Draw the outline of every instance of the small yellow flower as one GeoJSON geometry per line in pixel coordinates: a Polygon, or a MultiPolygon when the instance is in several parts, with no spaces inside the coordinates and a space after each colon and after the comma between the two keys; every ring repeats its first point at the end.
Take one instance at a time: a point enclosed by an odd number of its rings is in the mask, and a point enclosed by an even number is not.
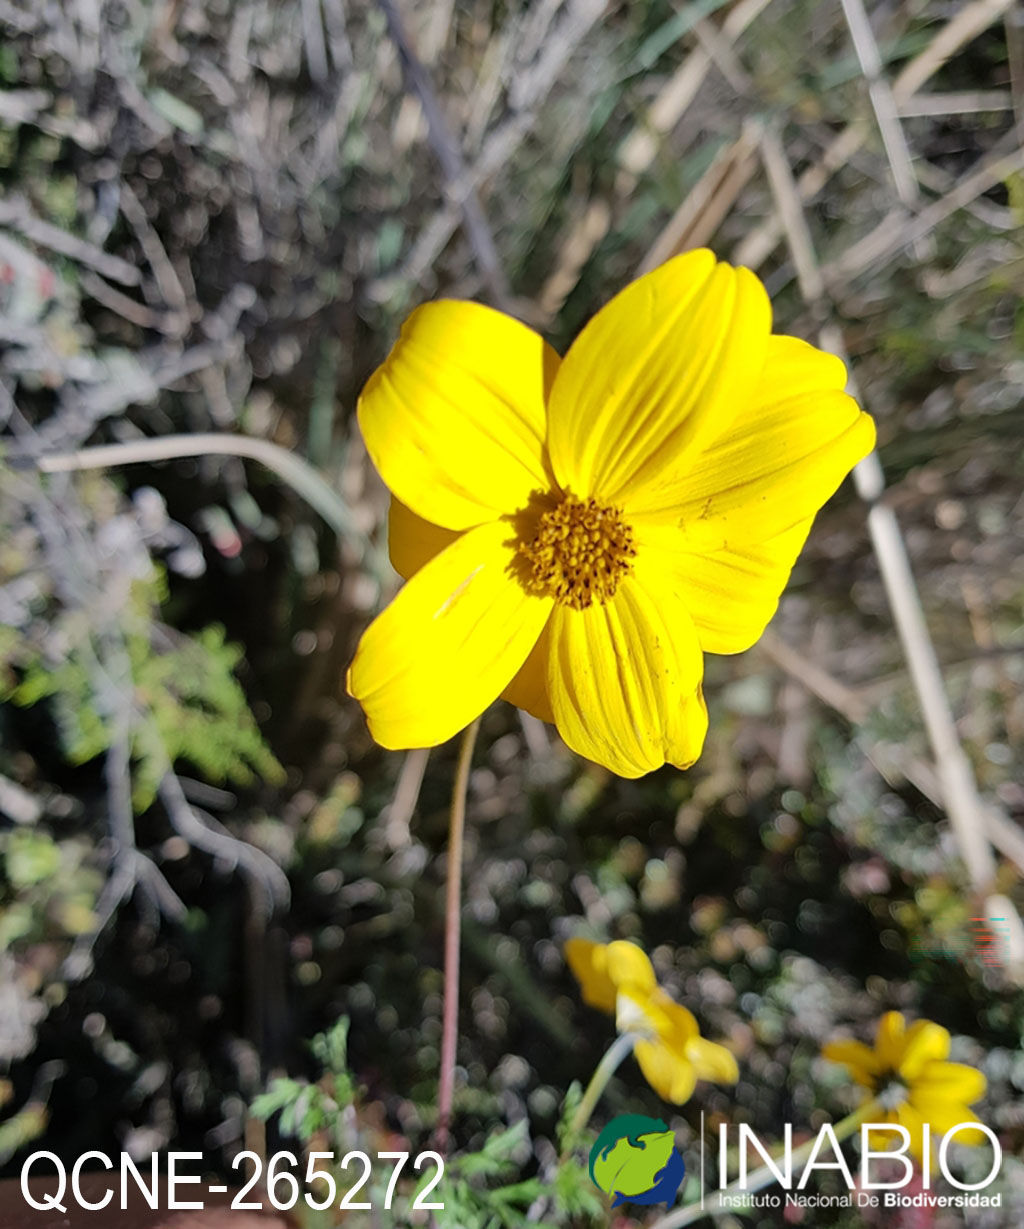
{"type": "Polygon", "coordinates": [[[703,652],[734,654],[754,645],[772,614],[816,512],[874,443],[873,423],[844,392],[843,362],[793,337],[771,335],[771,308],[758,278],[700,251],[681,255],[629,285],[589,322],[563,359],[536,333],[511,317],[471,302],[437,301],[415,310],[386,361],[369,379],[357,415],[368,451],[393,496],[388,539],[392,563],[408,583],[362,637],[347,680],[378,743],[393,749],[438,745],[466,726],[500,695],[556,727],[570,748],[626,777],[637,777],[667,762],[686,768],[699,756],[708,723],[702,694],[703,652]]]}
{"type": "Polygon", "coordinates": [[[581,989],[584,1002],[615,1016],[618,1032],[640,1034],[633,1051],[646,1079],[662,1098],[680,1105],[689,1099],[698,1079],[735,1084],[739,1075],[735,1058],[725,1047],[701,1038],[696,1018],[659,988],[649,959],[639,946],[621,940],[605,945],[574,937],[565,944],[565,955],[581,989]]]}
{"type": "MultiPolygon", "coordinates": [[[[924,1159],[924,1124],[929,1124],[934,1139],[960,1123],[980,1121],[968,1106],[983,1096],[987,1087],[984,1074],[967,1065],[947,1061],[951,1036],[945,1028],[928,1020],[917,1020],[908,1027],[901,1012],[887,1012],[879,1022],[874,1049],[856,1040],[837,1040],[824,1045],[822,1052],[824,1058],[845,1066],[855,1081],[880,1100],[884,1114],[871,1120],[902,1124],[909,1132],[911,1150],[920,1161],[924,1159]]],[[[956,1133],[956,1142],[977,1146],[985,1142],[986,1136],[980,1131],[966,1130],[956,1133]]],[[[891,1140],[873,1145],[882,1148],[893,1146],[891,1140]]]]}

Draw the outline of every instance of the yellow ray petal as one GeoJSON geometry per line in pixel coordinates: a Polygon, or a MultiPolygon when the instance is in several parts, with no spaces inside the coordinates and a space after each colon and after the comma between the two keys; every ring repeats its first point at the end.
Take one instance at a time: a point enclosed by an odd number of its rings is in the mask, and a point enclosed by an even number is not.
{"type": "Polygon", "coordinates": [[[422,566],[448,546],[459,536],[458,531],[444,529],[420,517],[392,496],[388,521],[388,544],[390,561],[396,572],[405,580],[409,580],[422,566]]]}
{"type": "Polygon", "coordinates": [[[511,317],[478,304],[444,299],[421,306],[409,317],[387,360],[372,374],[359,400],[358,418],[368,452],[390,490],[413,511],[437,525],[451,529],[465,529],[524,508],[532,491],[551,487],[544,460],[545,402],[559,359],[539,335],[511,317]]]}
{"type": "Polygon", "coordinates": [[[884,1014],[879,1021],[876,1034],[875,1050],[881,1071],[896,1070],[903,1055],[904,1039],[906,1024],[902,1013],[891,1011],[884,1014]]]}
{"type": "Polygon", "coordinates": [[[598,944],[580,937],[572,937],[565,943],[564,950],[568,964],[580,987],[584,1003],[611,1014],[615,1013],[618,990],[608,974],[608,945],[598,944]]]}
{"type": "Polygon", "coordinates": [[[932,1100],[939,1098],[957,1101],[967,1105],[983,1097],[987,1087],[986,1078],[982,1072],[965,1064],[950,1062],[936,1061],[925,1064],[913,1084],[913,1095],[932,1100]]]}
{"type": "MultiPolygon", "coordinates": [[[[944,1134],[962,1123],[980,1123],[978,1116],[964,1104],[943,1098],[929,1098],[918,1095],[916,1088],[910,1094],[909,1101],[912,1106],[931,1127],[934,1141],[936,1145],[944,1134]]],[[[972,1146],[981,1146],[988,1139],[982,1131],[970,1128],[957,1132],[952,1142],[972,1146]]]]}
{"type": "Polygon", "coordinates": [[[607,954],[607,967],[609,976],[617,988],[622,989],[627,987],[640,994],[648,994],[654,990],[657,984],[654,970],[646,953],[637,944],[619,940],[609,944],[607,954]]]}
{"type": "Polygon", "coordinates": [[[682,1053],[690,1042],[699,1036],[699,1027],[696,1019],[689,1010],[674,1000],[659,987],[653,991],[651,996],[654,1003],[663,1014],[666,1027],[665,1039],[682,1053]]]}
{"type": "Polygon", "coordinates": [[[882,1069],[875,1051],[861,1042],[850,1039],[840,1039],[828,1043],[822,1047],[822,1056],[828,1060],[845,1066],[857,1083],[870,1088],[874,1086],[875,1079],[882,1069]]]}
{"type": "MultiPolygon", "coordinates": [[[[876,1151],[888,1151],[902,1146],[895,1133],[886,1131],[868,1131],[868,1147],[876,1151]]],[[[874,1124],[896,1124],[900,1121],[898,1112],[894,1110],[876,1110],[872,1112],[871,1119],[874,1124]]],[[[920,1121],[917,1128],[920,1137],[920,1121]]]]}
{"type": "Polygon", "coordinates": [[[580,610],[557,605],[551,619],[547,687],[557,728],[569,747],[624,777],[636,778],[668,762],[687,768],[699,756],[707,726],[707,716],[698,687],[702,666],[700,649],[686,608],[670,590],[642,583],[639,565],[635,575],[627,576],[611,601],[580,610]]]}
{"type": "MultiPolygon", "coordinates": [[[[908,1102],[902,1102],[895,1111],[895,1121],[907,1129],[910,1137],[910,1151],[922,1164],[925,1156],[924,1135],[924,1128],[926,1120],[917,1109],[908,1102]]],[[[873,1141],[870,1147],[880,1150],[893,1149],[893,1136],[888,1134],[869,1132],[869,1136],[873,1141]]],[[[930,1140],[931,1149],[934,1150],[934,1140],[930,1140]]],[[[889,1114],[887,1120],[893,1120],[893,1114],[889,1114]]]]}
{"type": "Polygon", "coordinates": [[[931,1021],[922,1019],[914,1022],[906,1031],[898,1064],[898,1072],[902,1080],[909,1082],[915,1081],[926,1066],[936,1060],[941,1061],[948,1057],[950,1045],[950,1034],[946,1029],[931,1021]]]}
{"type": "Polygon", "coordinates": [[[528,595],[509,573],[515,550],[507,523],[496,522],[468,531],[418,571],[362,636],[348,678],[348,690],[363,706],[372,735],[382,745],[391,749],[438,745],[465,727],[499,695],[520,667],[543,629],[552,601],[528,595]]]}
{"type": "Polygon", "coordinates": [[[743,549],[751,543],[765,541],[814,516],[853,467],[875,444],[874,422],[842,390],[846,372],[841,361],[793,337],[772,336],[758,390],[728,425],[697,457],[688,460],[677,486],[675,504],[647,500],[630,509],[635,515],[660,512],[681,525],[696,550],[743,549]]]}
{"type": "Polygon", "coordinates": [[[547,625],[514,679],[502,693],[502,698],[540,720],[553,724],[554,720],[546,685],[550,637],[547,625]]]}
{"type": "Polygon", "coordinates": [[[755,644],[774,614],[794,564],[812,524],[809,518],[789,530],[765,542],[699,553],[693,550],[685,533],[675,526],[640,520],[635,529],[639,552],[656,551],[661,569],[673,576],[673,582],[694,623],[703,651],[727,655],[744,651],[755,644]]]}
{"type": "Polygon", "coordinates": [[[550,398],[548,444],[554,473],[564,489],[629,508],[641,495],[646,503],[666,486],[674,492],[683,453],[699,451],[711,436],[727,431],[734,417],[753,395],[761,373],[771,324],[770,304],[761,283],[747,270],[716,263],[712,252],[701,250],[680,255],[625,288],[591,319],[570,349],[558,371],[550,398]]]}
{"type": "Polygon", "coordinates": [[[697,1077],[693,1066],[664,1043],[657,1041],[639,1041],[634,1048],[634,1054],[648,1083],[664,1099],[677,1105],[687,1101],[693,1093],[697,1077]]]}
{"type": "Polygon", "coordinates": [[[724,1084],[735,1084],[739,1078],[739,1069],[734,1055],[724,1046],[698,1036],[687,1043],[685,1054],[695,1069],[697,1078],[724,1084]]]}

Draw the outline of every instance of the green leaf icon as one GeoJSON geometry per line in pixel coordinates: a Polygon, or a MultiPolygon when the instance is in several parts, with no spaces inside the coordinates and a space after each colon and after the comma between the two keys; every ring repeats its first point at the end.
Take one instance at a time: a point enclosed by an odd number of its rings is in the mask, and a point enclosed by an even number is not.
{"type": "Polygon", "coordinates": [[[617,1192],[628,1198],[651,1190],[656,1184],[659,1174],[669,1161],[674,1151],[674,1135],[670,1130],[641,1134],[632,1139],[622,1138],[593,1160],[593,1177],[596,1184],[607,1194],[617,1192]]]}

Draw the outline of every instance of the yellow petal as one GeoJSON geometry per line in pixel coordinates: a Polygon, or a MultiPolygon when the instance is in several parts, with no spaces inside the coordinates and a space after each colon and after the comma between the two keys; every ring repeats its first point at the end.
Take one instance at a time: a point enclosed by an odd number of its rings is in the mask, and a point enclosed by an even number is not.
{"type": "Polygon", "coordinates": [[[710,550],[703,553],[693,550],[685,533],[675,526],[640,520],[635,528],[638,550],[658,554],[658,566],[673,577],[673,583],[692,619],[703,651],[721,654],[739,653],[751,647],[759,638],[776,611],[780,597],[811,526],[810,518],[781,534],[762,543],[749,543],[735,549],[710,550]]]}
{"type": "Polygon", "coordinates": [[[668,762],[688,768],[699,756],[707,728],[707,714],[699,688],[703,657],[686,608],[673,592],[642,571],[638,557],[634,574],[625,578],[611,601],[580,610],[557,605],[551,619],[547,688],[558,731],[571,749],[625,777],[636,778],[668,762]]]}
{"type": "Polygon", "coordinates": [[[459,532],[441,528],[419,516],[392,496],[388,521],[388,544],[390,560],[396,572],[405,580],[409,580],[422,566],[448,546],[459,536],[459,532]]]}
{"type": "Polygon", "coordinates": [[[650,993],[656,986],[656,977],[650,961],[646,954],[638,945],[625,941],[615,941],[608,945],[607,956],[607,966],[608,974],[615,986],[620,989],[627,987],[640,994],[650,993]]]}
{"type": "Polygon", "coordinates": [[[687,1043],[686,1056],[695,1069],[697,1078],[725,1084],[735,1084],[739,1078],[739,1069],[734,1055],[724,1046],[698,1036],[687,1043]]]}
{"type": "Polygon", "coordinates": [[[697,1077],[693,1066],[664,1043],[659,1041],[638,1041],[634,1048],[634,1053],[642,1071],[649,1084],[664,1099],[677,1105],[687,1101],[693,1093],[697,1077]]]}
{"type": "Polygon", "coordinates": [[[517,674],[502,694],[502,698],[542,721],[554,724],[554,717],[547,691],[548,656],[550,640],[548,625],[517,674]]]}
{"type": "Polygon", "coordinates": [[[941,1061],[948,1057],[950,1045],[950,1034],[946,1029],[930,1021],[922,1019],[914,1022],[906,1031],[903,1041],[903,1046],[897,1069],[902,1081],[912,1084],[922,1072],[926,1065],[936,1060],[941,1061]]]}
{"type": "Polygon", "coordinates": [[[542,631],[551,607],[551,600],[528,595],[510,574],[515,548],[508,525],[496,522],[468,531],[418,571],[362,636],[348,678],[349,691],[363,706],[373,737],[383,746],[394,749],[438,745],[462,729],[496,699],[520,667],[542,631]]]}
{"type": "MultiPolygon", "coordinates": [[[[919,1163],[923,1163],[925,1154],[924,1137],[924,1128],[926,1120],[917,1109],[908,1102],[902,1102],[895,1111],[895,1121],[906,1128],[910,1137],[910,1151],[917,1159],[919,1163]]],[[[880,1150],[893,1148],[893,1136],[888,1133],[879,1133],[869,1132],[869,1136],[873,1139],[872,1148],[880,1150]]],[[[930,1140],[930,1149],[934,1152],[934,1140],[930,1140]]],[[[892,1120],[894,1115],[890,1114],[887,1120],[892,1120]]]]}
{"type": "Polygon", "coordinates": [[[733,1084],[738,1080],[739,1074],[735,1058],[727,1048],[701,1037],[697,1020],[689,1010],[674,1000],[658,987],[650,996],[651,1008],[659,1013],[662,1023],[662,1039],[678,1058],[693,1067],[697,1078],[733,1084]]]}
{"type": "MultiPolygon", "coordinates": [[[[942,1136],[961,1123],[980,1123],[978,1116],[963,1103],[942,1098],[929,1098],[918,1095],[916,1088],[909,1097],[909,1102],[924,1121],[929,1123],[935,1143],[939,1142],[942,1136]]],[[[972,1146],[981,1146],[988,1139],[982,1131],[969,1128],[957,1132],[952,1142],[972,1146]]]]}
{"type": "MultiPolygon", "coordinates": [[[[868,1131],[868,1147],[875,1151],[890,1151],[903,1146],[895,1132],[881,1131],[868,1131]]],[[[898,1112],[894,1110],[876,1110],[871,1115],[872,1124],[882,1124],[886,1123],[895,1124],[899,1122],[898,1112]]]]}
{"type": "MultiPolygon", "coordinates": [[[[816,514],[857,462],[875,446],[875,424],[843,390],[846,371],[841,361],[793,337],[771,337],[758,391],[700,455],[687,461],[671,512],[696,549],[744,549],[751,543],[766,541],[816,514]]],[[[649,500],[631,510],[636,514],[658,511],[660,507],[649,500]]],[[[666,515],[670,505],[662,503],[660,509],[666,515]]]]}
{"type": "Polygon", "coordinates": [[[986,1078],[982,1072],[965,1064],[940,1061],[935,1061],[925,1065],[913,1083],[913,1095],[932,1100],[943,1098],[960,1102],[966,1105],[974,1102],[984,1096],[987,1086],[986,1078]]]}
{"type": "Polygon", "coordinates": [[[699,1027],[696,1019],[688,1009],[678,1003],[659,987],[653,991],[651,997],[654,1004],[663,1015],[665,1023],[665,1038],[682,1054],[690,1042],[699,1036],[699,1027]]]}
{"type": "Polygon", "coordinates": [[[892,1011],[882,1015],[877,1027],[875,1050],[881,1071],[896,1070],[903,1055],[905,1020],[901,1013],[892,1011]]]}
{"type": "Polygon", "coordinates": [[[656,1040],[670,1031],[671,1026],[669,1020],[653,1001],[651,995],[628,986],[618,987],[615,1014],[617,1031],[621,1033],[633,1033],[651,1040],[656,1040]]]}
{"type": "Polygon", "coordinates": [[[821,1053],[825,1059],[845,1066],[856,1082],[866,1087],[873,1088],[876,1078],[882,1069],[875,1051],[859,1041],[847,1039],[840,1039],[823,1045],[821,1053]]]}
{"type": "Polygon", "coordinates": [[[616,1010],[617,989],[607,972],[608,945],[598,944],[580,937],[572,937],[565,943],[564,950],[566,958],[572,972],[580,986],[583,1000],[587,1004],[610,1014],[616,1010]]]}
{"type": "Polygon", "coordinates": [[[551,488],[544,460],[545,400],[559,362],[557,354],[531,329],[510,317],[476,303],[442,300],[419,307],[409,318],[387,360],[372,374],[359,400],[358,419],[369,454],[391,492],[416,513],[444,529],[465,529],[524,508],[532,491],[551,488]]]}
{"type": "Polygon", "coordinates": [[[682,254],[630,284],[593,317],[573,344],[558,370],[549,404],[548,444],[553,470],[562,488],[630,508],[635,500],[648,504],[656,493],[675,492],[684,453],[698,452],[711,436],[726,432],[738,412],[753,396],[761,374],[771,323],[770,303],[762,285],[750,271],[716,263],[713,253],[703,250],[682,254]]]}

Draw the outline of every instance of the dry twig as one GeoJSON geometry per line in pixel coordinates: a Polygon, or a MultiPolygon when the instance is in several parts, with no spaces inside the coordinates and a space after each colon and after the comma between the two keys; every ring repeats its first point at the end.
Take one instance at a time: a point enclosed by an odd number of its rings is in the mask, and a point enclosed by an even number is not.
{"type": "MultiPolygon", "coordinates": [[[[958,736],[903,539],[894,513],[880,498],[884,490],[884,475],[874,452],[854,470],[857,491],[868,505],[868,526],[898,632],[907,660],[935,758],[944,803],[974,891],[983,896],[991,891],[995,875],[995,861],[986,834],[986,810],[958,736]]],[[[805,298],[821,317],[828,311],[823,274],[817,262],[798,191],[777,131],[767,130],[762,143],[765,167],[805,298]]],[[[834,326],[823,325],[819,340],[824,348],[845,357],[841,335],[834,326]]]]}
{"type": "Polygon", "coordinates": [[[492,234],[474,184],[468,173],[460,152],[449,129],[427,73],[413,50],[393,0],[379,0],[388,22],[390,34],[399,51],[407,78],[420,102],[426,117],[431,141],[446,182],[446,195],[461,211],[468,236],[478,264],[496,304],[506,310],[511,306],[511,297],[492,234]]]}
{"type": "MultiPolygon", "coordinates": [[[[978,36],[1011,7],[1013,0],[972,0],[941,29],[931,43],[898,73],[892,84],[892,93],[897,109],[908,99],[962,47],[978,36]]],[[[869,128],[863,119],[855,119],[830,142],[818,161],[803,172],[796,183],[799,200],[805,204],[814,199],[835,172],[853,157],[867,139],[869,128]]],[[[755,269],[766,260],[784,234],[779,217],[771,217],[745,237],[733,254],[734,262],[755,269]]]]}
{"type": "Polygon", "coordinates": [[[251,458],[266,466],[296,490],[339,536],[347,538],[358,546],[363,539],[346,506],[334,489],[299,456],[269,441],[239,435],[202,433],[140,440],[79,450],[75,453],[43,455],[36,460],[38,467],[43,473],[60,473],[189,457],[217,455],[251,458]]]}
{"type": "Polygon", "coordinates": [[[137,268],[126,261],[35,216],[27,202],[22,197],[12,196],[0,201],[0,226],[5,226],[17,231],[31,241],[89,267],[101,275],[126,286],[139,286],[143,280],[137,268]]]}

